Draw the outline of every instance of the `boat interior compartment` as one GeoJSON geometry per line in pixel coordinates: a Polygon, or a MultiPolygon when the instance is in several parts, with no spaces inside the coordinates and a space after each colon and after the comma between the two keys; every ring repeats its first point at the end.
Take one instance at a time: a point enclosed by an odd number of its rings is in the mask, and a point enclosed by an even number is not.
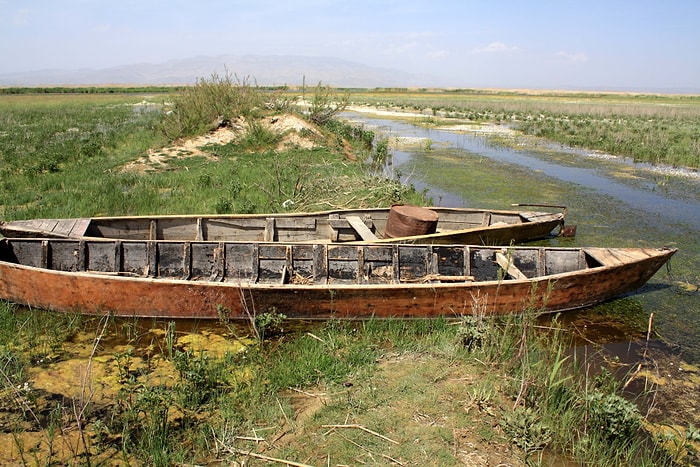
{"type": "Polygon", "coordinates": [[[362,245],[318,243],[211,242],[74,239],[3,239],[0,243],[0,260],[59,271],[104,273],[128,276],[206,281],[242,282],[274,284],[367,284],[425,282],[488,281],[536,278],[601,266],[601,262],[581,248],[516,247],[512,248],[453,245],[370,244],[362,245]]]}

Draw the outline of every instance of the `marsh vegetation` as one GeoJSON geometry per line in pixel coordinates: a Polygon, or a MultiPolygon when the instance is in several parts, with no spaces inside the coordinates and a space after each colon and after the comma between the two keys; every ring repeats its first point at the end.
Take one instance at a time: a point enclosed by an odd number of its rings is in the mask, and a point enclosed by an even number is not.
{"type": "MultiPolygon", "coordinates": [[[[3,462],[21,465],[261,465],[271,463],[291,465],[371,464],[376,465],[556,465],[567,462],[583,465],[669,465],[698,462],[699,431],[691,422],[671,423],[650,417],[658,368],[644,348],[633,362],[600,366],[607,356],[581,343],[578,332],[529,308],[521,316],[495,320],[476,314],[452,319],[290,323],[274,313],[260,314],[245,323],[230,323],[223,308],[219,323],[120,320],[56,314],[0,302],[0,455],[3,462]]],[[[386,159],[387,141],[374,142],[374,133],[325,118],[333,101],[326,86],[317,86],[320,122],[303,112],[295,116],[307,122],[304,127],[275,128],[282,115],[297,112],[292,92],[263,91],[230,77],[213,77],[181,93],[144,95],[13,95],[0,97],[0,216],[7,219],[132,214],[263,212],[388,205],[395,202],[426,203],[423,194],[397,180],[378,175],[371,165],[386,159]],[[212,139],[194,152],[179,144],[193,136],[214,134],[224,127],[235,131],[224,145],[212,139]],[[145,156],[166,146],[178,148],[156,162],[145,156]],[[127,170],[137,160],[142,170],[127,170]]],[[[683,364],[686,374],[700,375],[696,368],[683,364]]]]}
{"type": "Polygon", "coordinates": [[[420,112],[428,116],[443,116],[457,121],[466,119],[475,123],[489,122],[512,126],[525,133],[579,148],[603,151],[613,155],[630,157],[637,161],[700,169],[700,97],[680,95],[638,95],[622,93],[584,93],[543,91],[536,92],[460,90],[389,91],[377,92],[356,92],[351,95],[351,102],[420,112]]]}

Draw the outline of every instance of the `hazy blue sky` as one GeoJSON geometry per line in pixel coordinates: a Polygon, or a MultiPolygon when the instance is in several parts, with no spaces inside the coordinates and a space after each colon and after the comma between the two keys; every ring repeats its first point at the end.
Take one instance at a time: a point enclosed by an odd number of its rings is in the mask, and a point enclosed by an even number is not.
{"type": "Polygon", "coordinates": [[[0,0],[0,73],[50,69],[104,68],[145,62],[159,63],[174,59],[227,54],[330,56],[373,66],[434,75],[456,87],[609,88],[700,88],[700,0],[621,0],[540,1],[534,0],[422,0],[350,0],[346,1],[322,0],[191,0],[0,0]]]}

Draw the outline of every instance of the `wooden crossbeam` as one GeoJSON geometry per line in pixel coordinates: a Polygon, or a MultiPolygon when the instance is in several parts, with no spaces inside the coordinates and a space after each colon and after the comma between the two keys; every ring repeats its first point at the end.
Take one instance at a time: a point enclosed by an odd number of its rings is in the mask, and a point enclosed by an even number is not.
{"type": "Polygon", "coordinates": [[[358,233],[363,240],[368,241],[373,241],[378,240],[376,236],[358,216],[347,216],[346,218],[351,227],[358,233]]]}
{"type": "Polygon", "coordinates": [[[500,253],[496,253],[496,260],[499,266],[515,279],[527,279],[529,278],[513,264],[513,262],[508,260],[504,254],[500,253]]]}

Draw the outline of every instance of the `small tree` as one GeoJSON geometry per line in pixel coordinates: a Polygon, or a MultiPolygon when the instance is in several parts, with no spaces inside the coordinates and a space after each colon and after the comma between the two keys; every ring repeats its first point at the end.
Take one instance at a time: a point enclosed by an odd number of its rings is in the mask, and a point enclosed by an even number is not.
{"type": "Polygon", "coordinates": [[[314,123],[321,126],[328,122],[336,115],[346,109],[348,105],[349,97],[347,93],[341,97],[328,85],[323,85],[320,81],[315,89],[308,118],[314,123]]]}

